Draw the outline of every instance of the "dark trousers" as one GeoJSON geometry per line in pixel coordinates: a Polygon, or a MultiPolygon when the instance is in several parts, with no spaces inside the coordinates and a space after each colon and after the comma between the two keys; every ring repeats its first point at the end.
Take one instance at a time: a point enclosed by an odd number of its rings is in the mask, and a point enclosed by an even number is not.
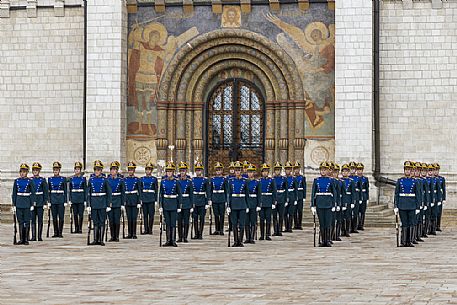
{"type": "Polygon", "coordinates": [[[38,239],[42,240],[43,221],[43,217],[44,211],[42,206],[40,207],[35,207],[33,211],[31,211],[32,234],[32,238],[33,242],[37,238],[36,233],[38,232],[38,239]],[[37,230],[37,223],[38,225],[38,231],[37,230]]]}
{"type": "Polygon", "coordinates": [[[106,217],[106,209],[104,208],[100,209],[91,209],[91,218],[94,226],[101,227],[105,225],[106,217]]]}
{"type": "Polygon", "coordinates": [[[215,203],[213,202],[212,206],[215,219],[215,223],[216,227],[215,226],[215,231],[221,234],[222,232],[222,235],[224,230],[225,212],[225,202],[219,203],[215,203]]]}
{"type": "Polygon", "coordinates": [[[365,217],[367,206],[367,201],[365,200],[363,200],[359,207],[358,218],[358,227],[359,229],[363,229],[364,227],[365,217]]]}
{"type": "Polygon", "coordinates": [[[138,216],[138,209],[135,204],[135,206],[126,206],[126,210],[128,223],[128,238],[136,237],[137,220],[138,216]]]}
{"type": "Polygon", "coordinates": [[[275,235],[277,235],[281,234],[281,233],[283,226],[285,210],[285,204],[283,203],[279,203],[279,201],[275,208],[272,212],[273,220],[274,231],[275,235]]]}
{"type": "Polygon", "coordinates": [[[244,228],[246,222],[245,220],[246,216],[246,212],[245,209],[241,209],[243,210],[232,210],[230,214],[230,218],[234,235],[235,244],[241,244],[242,240],[243,240],[244,228]]]}
{"type": "Polygon", "coordinates": [[[333,211],[332,213],[331,208],[317,208],[317,213],[319,221],[320,231],[321,236],[323,245],[328,245],[331,239],[331,232],[333,216],[333,211]]]}
{"type": "Polygon", "coordinates": [[[357,201],[355,204],[354,209],[352,209],[352,226],[351,231],[353,232],[357,230],[358,226],[359,213],[360,203],[357,201]]]}
{"type": "Polygon", "coordinates": [[[19,224],[19,230],[18,228],[19,234],[19,240],[18,244],[22,244],[27,243],[28,245],[28,236],[29,228],[31,217],[31,213],[30,208],[16,208],[16,217],[19,224]]]}
{"type": "Polygon", "coordinates": [[[108,221],[109,221],[110,234],[111,236],[110,241],[117,241],[119,240],[120,226],[121,208],[119,207],[114,207],[110,210],[112,211],[107,212],[108,221]]]}
{"type": "Polygon", "coordinates": [[[192,213],[195,238],[197,238],[202,239],[203,231],[205,223],[205,219],[206,211],[205,206],[195,206],[194,209],[193,213],[192,213]]]}
{"type": "Polygon", "coordinates": [[[84,203],[75,203],[73,202],[71,207],[73,210],[73,215],[75,228],[74,232],[79,233],[77,232],[81,233],[82,231],[83,222],[84,208],[84,203]]]}
{"type": "Polygon", "coordinates": [[[416,219],[415,210],[404,210],[400,209],[399,214],[401,222],[402,236],[401,240],[402,240],[401,244],[404,245],[410,245],[412,241],[412,233],[413,235],[412,229],[416,222],[416,219]]]}
{"type": "Polygon", "coordinates": [[[52,204],[51,202],[51,212],[53,220],[54,233],[53,237],[61,237],[62,235],[64,220],[65,209],[64,204],[52,204]]]}
{"type": "Polygon", "coordinates": [[[285,208],[284,218],[285,226],[285,231],[290,232],[292,232],[293,219],[295,212],[296,207],[294,204],[294,202],[289,202],[289,203],[285,208]]]}
{"type": "Polygon", "coordinates": [[[260,225],[261,231],[261,239],[265,236],[270,236],[271,234],[271,219],[272,211],[271,207],[262,207],[260,211],[259,212],[260,225]]]}
{"type": "Polygon", "coordinates": [[[144,230],[144,234],[152,234],[153,226],[155,211],[155,203],[151,202],[143,202],[143,214],[144,230]]]}
{"type": "Polygon", "coordinates": [[[182,209],[180,213],[177,214],[178,230],[179,242],[183,241],[187,242],[190,220],[190,208],[186,208],[188,209],[182,209]]]}
{"type": "Polygon", "coordinates": [[[302,229],[303,212],[304,204],[304,200],[302,199],[298,199],[297,204],[294,215],[294,228],[297,229],[302,229]]]}

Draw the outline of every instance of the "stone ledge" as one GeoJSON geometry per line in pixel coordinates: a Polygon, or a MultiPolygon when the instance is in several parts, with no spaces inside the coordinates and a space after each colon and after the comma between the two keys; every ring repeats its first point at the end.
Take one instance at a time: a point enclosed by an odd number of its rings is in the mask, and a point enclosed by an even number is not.
{"type": "Polygon", "coordinates": [[[84,7],[84,0],[2,0],[0,3],[0,18],[10,18],[10,10],[27,10],[27,17],[32,18],[37,18],[37,10],[44,8],[54,8],[55,16],[58,17],[65,17],[65,9],[70,9],[74,7],[84,7]]]}

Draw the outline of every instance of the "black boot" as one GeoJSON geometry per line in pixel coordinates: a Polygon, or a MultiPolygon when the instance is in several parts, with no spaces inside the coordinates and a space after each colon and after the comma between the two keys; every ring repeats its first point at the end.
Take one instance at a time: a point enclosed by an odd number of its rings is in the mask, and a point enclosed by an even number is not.
{"type": "Polygon", "coordinates": [[[114,242],[115,240],[115,234],[116,234],[115,230],[115,226],[110,220],[109,224],[110,236],[110,240],[109,238],[108,242],[114,242]]]}
{"type": "Polygon", "coordinates": [[[439,215],[438,214],[437,219],[436,231],[441,232],[442,232],[441,227],[441,215],[439,215]]]}
{"type": "Polygon", "coordinates": [[[245,226],[246,230],[246,241],[245,239],[244,244],[247,244],[251,242],[250,239],[250,226],[249,224],[245,226]]]}
{"type": "Polygon", "coordinates": [[[43,226],[42,222],[41,224],[38,224],[38,241],[43,241],[42,236],[43,226]]]}
{"type": "Polygon", "coordinates": [[[279,228],[277,219],[275,218],[273,218],[273,236],[279,236],[279,231],[278,233],[279,228]]]}
{"type": "Polygon", "coordinates": [[[151,235],[153,234],[153,224],[154,218],[151,216],[148,223],[149,227],[148,228],[148,234],[151,235]]]}
{"type": "Polygon", "coordinates": [[[23,227],[23,244],[25,245],[29,245],[29,240],[28,242],[29,237],[28,230],[29,230],[27,225],[24,229],[23,227]]]}
{"type": "Polygon", "coordinates": [[[225,218],[224,213],[226,212],[222,212],[222,215],[220,216],[219,225],[220,225],[219,230],[219,235],[222,235],[223,237],[224,233],[224,222],[225,218]]]}
{"type": "Polygon", "coordinates": [[[169,247],[171,244],[171,236],[170,238],[171,228],[167,226],[166,227],[166,232],[165,230],[166,236],[166,241],[163,245],[163,247],[169,247]]]}
{"type": "Polygon", "coordinates": [[[99,232],[100,240],[99,245],[104,246],[105,246],[104,240],[105,230],[105,225],[103,225],[99,228],[99,232]]]}
{"type": "Polygon", "coordinates": [[[260,224],[260,236],[259,240],[264,240],[265,238],[265,223],[261,221],[260,224]]]}
{"type": "Polygon", "coordinates": [[[115,227],[115,242],[119,242],[120,230],[120,224],[116,224],[115,227]]]}
{"type": "Polygon", "coordinates": [[[54,234],[53,233],[52,238],[56,238],[59,237],[58,221],[57,220],[53,220],[53,224],[54,234]]]}
{"type": "Polygon", "coordinates": [[[183,239],[184,243],[188,243],[188,239],[186,238],[188,238],[189,228],[189,224],[185,224],[184,226],[184,230],[183,239]]]}
{"type": "Polygon", "coordinates": [[[205,222],[204,224],[204,219],[202,219],[200,223],[199,233],[198,238],[199,239],[201,240],[202,238],[204,228],[205,222]]]}
{"type": "Polygon", "coordinates": [[[212,233],[211,235],[219,235],[219,230],[218,232],[219,224],[219,220],[217,216],[214,216],[215,228],[215,229],[212,233]]]}
{"type": "Polygon", "coordinates": [[[94,226],[93,230],[94,232],[93,237],[93,241],[88,244],[90,245],[97,245],[98,243],[98,238],[99,228],[98,226],[94,226]]]}
{"type": "MultiPolygon", "coordinates": [[[[238,247],[238,230],[236,226],[234,230],[233,231],[234,244],[233,242],[232,247],[238,247]]],[[[233,229],[233,226],[232,227],[233,229]]]]}
{"type": "Polygon", "coordinates": [[[255,240],[256,226],[254,225],[255,226],[251,226],[250,233],[251,233],[250,238],[250,242],[251,244],[255,244],[255,240]]]}
{"type": "Polygon", "coordinates": [[[137,221],[136,219],[132,221],[132,239],[137,239],[137,221]]]}
{"type": "Polygon", "coordinates": [[[238,246],[240,247],[244,247],[243,241],[244,235],[244,228],[240,228],[238,238],[238,246]]]}
{"type": "Polygon", "coordinates": [[[59,236],[58,236],[59,238],[63,238],[63,231],[64,223],[63,219],[61,220],[59,220],[59,236]]]}
{"type": "Polygon", "coordinates": [[[341,241],[340,235],[341,229],[341,221],[338,221],[336,227],[336,236],[335,240],[337,241],[341,241]]]}
{"type": "Polygon", "coordinates": [[[30,241],[36,241],[36,224],[31,224],[32,237],[31,237],[30,241]]]}
{"type": "Polygon", "coordinates": [[[178,224],[178,236],[179,238],[177,242],[183,242],[183,227],[181,221],[179,221],[178,224]]]}
{"type": "Polygon", "coordinates": [[[78,232],[76,233],[82,234],[83,220],[83,216],[82,216],[78,219],[79,223],[78,228],[78,232]]]}
{"type": "Polygon", "coordinates": [[[271,241],[271,222],[268,222],[267,220],[266,225],[266,238],[264,238],[268,241],[271,241]]]}
{"type": "Polygon", "coordinates": [[[176,227],[173,227],[172,230],[171,235],[172,239],[172,243],[171,243],[173,247],[177,247],[178,246],[176,242],[176,227]]]}
{"type": "Polygon", "coordinates": [[[194,218],[193,219],[193,224],[194,234],[192,238],[193,239],[198,239],[198,219],[194,218]]]}

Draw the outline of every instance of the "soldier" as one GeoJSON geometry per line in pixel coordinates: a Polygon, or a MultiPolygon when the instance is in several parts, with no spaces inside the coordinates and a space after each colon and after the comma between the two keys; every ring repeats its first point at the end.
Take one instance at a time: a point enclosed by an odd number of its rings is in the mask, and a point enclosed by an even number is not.
{"type": "Polygon", "coordinates": [[[293,164],[288,160],[285,165],[287,196],[286,194],[287,199],[285,203],[285,211],[284,215],[285,227],[285,232],[292,233],[293,219],[295,213],[295,209],[298,203],[298,184],[293,174],[293,164]]]}
{"type": "Polygon", "coordinates": [[[203,170],[204,168],[202,162],[197,159],[194,167],[196,176],[192,179],[193,187],[194,188],[193,197],[194,210],[193,211],[193,222],[195,234],[194,239],[202,239],[203,231],[205,223],[206,210],[209,208],[209,204],[208,200],[209,196],[209,182],[207,178],[203,176],[203,170]]]}
{"type": "Polygon", "coordinates": [[[276,185],[277,189],[276,204],[272,208],[274,233],[273,236],[282,236],[282,230],[284,217],[285,207],[285,203],[287,200],[287,178],[281,175],[282,165],[278,162],[276,162],[273,167],[274,171],[274,178],[276,185]]]}
{"type": "Polygon", "coordinates": [[[260,205],[261,187],[259,181],[254,178],[254,175],[256,171],[256,167],[251,163],[247,169],[248,178],[246,182],[248,190],[248,196],[246,200],[247,205],[246,214],[246,221],[245,225],[246,227],[246,238],[245,243],[255,244],[255,236],[257,221],[257,213],[260,209],[260,205]]]}
{"type": "Polygon", "coordinates": [[[49,196],[48,186],[47,182],[45,178],[40,176],[40,172],[42,168],[41,164],[35,161],[32,165],[33,181],[35,197],[35,207],[31,213],[32,219],[32,236],[31,241],[36,241],[36,235],[38,235],[38,241],[42,241],[43,221],[43,214],[45,209],[47,209],[48,196],[49,196]],[[38,221],[38,234],[36,234],[37,230],[36,225],[38,221]]]}
{"type": "Polygon", "coordinates": [[[360,178],[361,184],[361,195],[362,193],[361,201],[359,209],[358,222],[358,226],[357,230],[364,230],[365,217],[367,206],[369,202],[369,181],[367,177],[363,175],[364,166],[362,163],[358,163],[357,166],[357,174],[360,178]]]}
{"type": "Polygon", "coordinates": [[[109,221],[110,233],[110,237],[109,242],[119,242],[120,228],[120,224],[121,212],[125,212],[125,187],[124,180],[118,172],[120,165],[119,161],[113,161],[110,165],[110,174],[107,179],[111,189],[111,210],[107,212],[109,221]]]}
{"type": "Polygon", "coordinates": [[[297,201],[297,205],[295,210],[294,219],[294,229],[301,230],[303,230],[302,224],[303,214],[304,203],[306,198],[306,178],[302,175],[300,173],[300,164],[297,160],[294,165],[294,172],[295,178],[297,182],[297,192],[298,196],[297,201]]]}
{"type": "Polygon", "coordinates": [[[259,240],[264,240],[264,238],[269,241],[271,241],[271,214],[272,208],[276,203],[276,184],[274,179],[268,176],[270,170],[270,166],[264,162],[261,167],[261,171],[262,177],[260,180],[261,195],[260,200],[260,209],[259,213],[260,221],[260,229],[261,235],[259,240]]]}
{"type": "Polygon", "coordinates": [[[439,193],[441,197],[439,203],[438,201],[437,218],[437,226],[436,231],[442,232],[441,231],[441,221],[443,209],[443,206],[446,202],[446,183],[445,178],[439,175],[440,167],[441,166],[437,163],[434,164],[435,170],[435,175],[439,183],[439,193]]]}
{"type": "Polygon", "coordinates": [[[140,181],[141,199],[140,197],[143,210],[144,230],[143,234],[152,234],[153,230],[154,217],[155,213],[155,207],[157,199],[158,185],[158,181],[156,177],[152,176],[153,165],[152,162],[148,162],[145,167],[145,176],[141,177],[140,181]]]}
{"type": "Polygon", "coordinates": [[[246,213],[248,212],[246,200],[249,194],[247,180],[241,176],[241,172],[242,166],[238,160],[234,165],[235,171],[235,177],[229,179],[229,200],[227,209],[227,213],[230,217],[232,225],[234,236],[234,243],[231,247],[243,247],[243,238],[245,221],[246,213]]]}
{"type": "Polygon", "coordinates": [[[178,220],[178,242],[183,242],[187,243],[188,241],[187,237],[188,237],[190,221],[190,215],[193,210],[193,194],[194,190],[192,180],[188,174],[187,176],[187,172],[189,168],[188,163],[181,161],[179,164],[178,169],[180,174],[178,180],[179,181],[182,195],[181,208],[181,212],[177,214],[178,220]]]}
{"type": "Polygon", "coordinates": [[[82,233],[83,220],[84,210],[86,206],[87,192],[87,182],[85,177],[83,176],[82,171],[83,166],[81,162],[77,161],[74,165],[74,175],[69,180],[69,205],[73,212],[73,216],[74,220],[75,228],[73,233],[82,233]]]}
{"type": "Polygon", "coordinates": [[[214,167],[216,175],[210,179],[210,196],[209,201],[211,202],[215,220],[215,228],[214,235],[224,235],[224,221],[225,209],[228,193],[227,184],[227,180],[223,175],[223,164],[217,161],[214,167]]]}
{"type": "Polygon", "coordinates": [[[433,200],[431,204],[431,218],[430,231],[429,235],[436,235],[437,228],[438,208],[439,203],[441,202],[440,183],[439,179],[436,176],[436,169],[434,164],[430,164],[429,167],[430,175],[432,183],[430,184],[432,185],[431,189],[433,193],[433,200]]]}
{"type": "Polygon", "coordinates": [[[351,207],[352,211],[351,228],[351,233],[359,233],[357,229],[358,229],[358,225],[359,213],[360,205],[362,202],[362,182],[360,177],[356,175],[357,164],[353,161],[349,163],[351,175],[350,173],[350,178],[354,181],[355,185],[356,195],[357,193],[357,199],[354,204],[354,207],[351,207]]]}
{"type": "Polygon", "coordinates": [[[65,207],[67,204],[67,198],[66,178],[61,176],[60,177],[61,163],[57,161],[53,163],[53,172],[54,176],[48,178],[49,194],[50,201],[48,205],[51,209],[53,221],[54,233],[53,238],[60,237],[58,238],[63,238],[63,231],[64,221],[65,207]]]}
{"type": "Polygon", "coordinates": [[[332,236],[333,236],[333,240],[337,241],[341,241],[340,234],[341,234],[342,220],[342,194],[344,189],[344,185],[343,180],[339,179],[340,167],[339,165],[335,163],[334,166],[334,172],[333,176],[335,180],[335,184],[337,192],[336,203],[336,210],[334,214],[335,219],[334,226],[334,230],[332,236]]]}
{"type": "Polygon", "coordinates": [[[430,202],[431,198],[430,189],[430,183],[427,178],[427,171],[428,173],[427,164],[425,163],[421,163],[421,179],[423,187],[423,191],[422,195],[423,201],[423,208],[421,212],[423,218],[421,219],[422,227],[421,234],[420,236],[424,238],[428,238],[427,234],[430,221],[430,202]]]}
{"type": "Polygon", "coordinates": [[[435,210],[435,205],[437,201],[437,188],[436,181],[433,176],[434,165],[430,164],[428,166],[428,174],[427,181],[429,185],[430,197],[429,196],[430,203],[428,217],[429,215],[428,234],[431,235],[436,235],[436,231],[434,228],[435,224],[434,213],[436,209],[435,210]]]}
{"type": "Polygon", "coordinates": [[[176,240],[176,227],[177,213],[181,213],[181,197],[182,199],[181,185],[178,181],[174,176],[175,166],[172,161],[168,161],[165,168],[166,172],[166,178],[162,180],[160,188],[159,199],[159,213],[164,215],[166,226],[166,237],[167,241],[163,246],[170,246],[177,247],[176,240]]]}
{"type": "Polygon", "coordinates": [[[110,205],[112,201],[111,196],[111,188],[107,178],[102,175],[103,163],[99,160],[94,161],[94,175],[89,179],[88,183],[87,206],[87,212],[90,213],[94,229],[94,239],[89,245],[98,245],[105,246],[104,240],[106,213],[111,210],[110,205]]]}
{"type": "Polygon", "coordinates": [[[128,172],[128,176],[124,178],[125,188],[125,195],[126,199],[125,203],[127,215],[128,223],[128,234],[127,239],[137,239],[137,233],[136,235],[137,227],[137,221],[138,215],[141,209],[141,202],[140,200],[141,196],[140,179],[135,176],[136,165],[134,161],[130,161],[127,166],[128,172]]]}
{"type": "Polygon", "coordinates": [[[417,245],[419,241],[423,242],[424,241],[420,238],[419,231],[420,220],[421,215],[421,211],[423,208],[423,191],[424,187],[420,178],[420,169],[421,167],[420,162],[412,162],[413,168],[411,175],[416,181],[417,187],[419,190],[418,206],[416,210],[416,213],[412,230],[412,243],[417,245]]]}
{"type": "Polygon", "coordinates": [[[236,164],[232,161],[233,162],[230,162],[228,169],[229,167],[229,173],[226,178],[228,179],[231,178],[235,177],[235,171],[234,164],[236,164]]]}
{"type": "Polygon", "coordinates": [[[413,164],[409,161],[404,162],[404,177],[397,180],[394,201],[394,211],[396,215],[400,214],[402,234],[402,247],[415,247],[412,243],[412,228],[415,222],[415,215],[420,204],[419,200],[420,196],[420,190],[415,179],[410,176],[413,169],[413,164]]]}
{"type": "Polygon", "coordinates": [[[330,176],[330,163],[323,161],[320,165],[320,177],[314,179],[312,190],[310,206],[313,215],[318,215],[320,230],[322,241],[319,245],[321,247],[331,247],[330,240],[331,238],[330,233],[331,229],[332,213],[336,210],[335,207],[336,190],[334,181],[330,176]]]}
{"type": "Polygon", "coordinates": [[[342,235],[346,237],[350,237],[350,234],[349,234],[351,226],[350,227],[352,215],[351,210],[352,212],[351,206],[354,206],[357,199],[357,194],[355,188],[355,184],[353,180],[349,176],[350,168],[348,164],[344,164],[342,168],[342,173],[343,177],[342,179],[343,185],[341,194],[342,194],[341,200],[342,214],[342,235]]]}
{"type": "Polygon", "coordinates": [[[35,186],[33,180],[27,177],[29,170],[29,166],[23,162],[20,166],[19,175],[21,176],[15,180],[13,185],[12,198],[12,210],[15,215],[19,224],[19,241],[15,244],[22,245],[20,244],[29,245],[28,236],[29,227],[30,223],[31,213],[34,209],[35,195],[35,186]]]}
{"type": "Polygon", "coordinates": [[[248,178],[248,169],[250,165],[250,162],[246,160],[244,161],[243,162],[243,170],[242,177],[246,179],[248,178]]]}

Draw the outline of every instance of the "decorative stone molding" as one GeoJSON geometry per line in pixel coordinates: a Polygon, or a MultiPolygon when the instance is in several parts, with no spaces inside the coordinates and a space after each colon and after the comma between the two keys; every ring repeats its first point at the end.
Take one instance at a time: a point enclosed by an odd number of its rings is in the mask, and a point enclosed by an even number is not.
{"type": "Polygon", "coordinates": [[[211,1],[212,5],[212,12],[215,14],[222,14],[222,9],[223,11],[222,4],[221,0],[213,0],[211,1]]]}
{"type": "Polygon", "coordinates": [[[168,140],[164,138],[160,138],[156,140],[156,144],[158,149],[167,149],[168,145],[168,140]]]}
{"type": "Polygon", "coordinates": [[[185,16],[189,16],[193,14],[194,9],[193,4],[193,0],[183,0],[183,12],[185,16]]]}
{"type": "Polygon", "coordinates": [[[10,1],[8,0],[2,0],[0,3],[0,18],[7,18],[11,15],[9,13],[10,7],[10,1]]]}
{"type": "Polygon", "coordinates": [[[137,2],[136,0],[127,0],[127,7],[128,13],[136,13],[138,11],[138,7],[137,2]]]}
{"type": "Polygon", "coordinates": [[[37,0],[27,0],[27,4],[26,8],[27,12],[27,17],[32,18],[36,18],[37,16],[37,0]]]}
{"type": "Polygon", "coordinates": [[[403,8],[408,9],[412,9],[413,7],[413,0],[402,0],[403,6],[403,8]]]}
{"type": "Polygon", "coordinates": [[[305,142],[306,142],[304,138],[296,138],[294,141],[294,145],[295,149],[303,149],[305,146],[305,142]]]}
{"type": "Polygon", "coordinates": [[[442,0],[432,0],[432,8],[435,9],[439,9],[443,7],[443,3],[442,0]]]}
{"type": "Polygon", "coordinates": [[[269,138],[265,140],[265,148],[268,150],[274,150],[275,146],[275,140],[271,138],[269,138]]]}
{"type": "Polygon", "coordinates": [[[298,6],[300,10],[304,11],[309,9],[309,0],[298,0],[298,6]]]}
{"type": "Polygon", "coordinates": [[[164,13],[165,11],[165,0],[155,0],[155,5],[154,3],[155,11],[158,13],[164,13]]]}
{"type": "Polygon", "coordinates": [[[201,139],[194,139],[193,142],[193,149],[196,150],[202,150],[203,148],[203,140],[201,139]]]}
{"type": "Polygon", "coordinates": [[[270,8],[271,11],[276,12],[280,11],[280,4],[279,0],[269,0],[269,4],[270,8]]]}
{"type": "Polygon", "coordinates": [[[65,16],[65,12],[64,8],[65,0],[55,0],[54,7],[54,13],[56,17],[63,17],[65,16]]]}
{"type": "Polygon", "coordinates": [[[331,10],[335,10],[335,0],[328,0],[327,5],[328,3],[328,8],[331,10]]]}
{"type": "Polygon", "coordinates": [[[176,149],[179,150],[185,150],[186,148],[186,139],[176,139],[175,146],[176,144],[176,149]]]}
{"type": "Polygon", "coordinates": [[[283,150],[287,150],[288,148],[288,139],[284,138],[283,138],[279,140],[278,143],[279,149],[283,150]]]}
{"type": "Polygon", "coordinates": [[[242,13],[250,13],[251,11],[251,0],[240,0],[241,10],[242,13]]]}

